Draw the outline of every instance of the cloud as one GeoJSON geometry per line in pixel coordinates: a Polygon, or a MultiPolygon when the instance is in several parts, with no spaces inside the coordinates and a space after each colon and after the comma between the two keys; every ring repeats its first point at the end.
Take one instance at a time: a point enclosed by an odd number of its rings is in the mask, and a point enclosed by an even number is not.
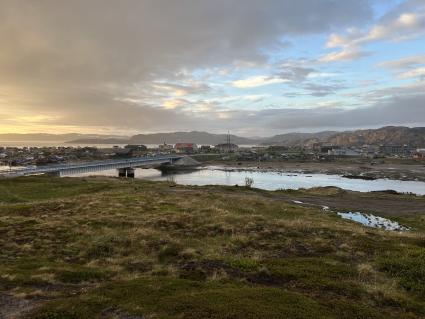
{"type": "Polygon", "coordinates": [[[368,56],[372,54],[373,53],[365,51],[361,51],[357,48],[354,48],[348,47],[338,52],[333,52],[325,55],[319,58],[319,61],[324,62],[346,61],[349,61],[368,56]]]}
{"type": "Polygon", "coordinates": [[[424,33],[425,21],[425,13],[423,9],[417,13],[402,13],[397,17],[394,20],[386,21],[373,27],[369,32],[362,37],[360,37],[354,41],[358,43],[362,43],[380,40],[384,40],[399,41],[407,40],[418,36],[424,33]]]}
{"type": "Polygon", "coordinates": [[[245,79],[233,81],[232,83],[234,87],[241,88],[251,88],[263,86],[280,83],[288,82],[289,80],[284,79],[274,76],[269,76],[261,75],[259,76],[253,76],[245,79]]]}
{"type": "Polygon", "coordinates": [[[406,57],[400,59],[389,61],[383,62],[377,65],[379,67],[388,69],[394,72],[398,78],[403,79],[417,78],[418,76],[421,80],[425,79],[425,55],[418,55],[414,56],[406,57]]]}
{"type": "Polygon", "coordinates": [[[163,105],[165,109],[175,109],[184,105],[188,104],[188,101],[183,99],[168,99],[164,101],[163,105]]]}
{"type": "MultiPolygon", "coordinates": [[[[371,1],[299,0],[295,1],[283,0],[184,0],[178,1],[156,0],[84,0],[62,1],[49,0],[37,1],[1,1],[0,20],[0,39],[2,46],[0,59],[0,125],[25,127],[29,130],[42,130],[57,132],[61,130],[133,132],[153,132],[195,129],[219,132],[229,129],[242,132],[262,132],[266,134],[273,130],[285,130],[289,128],[320,128],[328,126],[361,125],[361,114],[365,124],[389,121],[393,123],[408,123],[420,117],[422,111],[411,106],[411,113],[375,104],[362,113],[352,113],[333,104],[332,112],[313,103],[310,110],[289,109],[283,104],[277,109],[257,110],[262,97],[246,90],[247,95],[236,96],[224,95],[220,102],[219,90],[209,78],[207,86],[203,77],[206,70],[211,70],[212,76],[233,76],[227,70],[237,68],[240,79],[231,83],[239,88],[250,88],[279,83],[294,84],[313,96],[325,96],[342,88],[323,80],[333,72],[322,72],[317,65],[301,60],[280,64],[275,69],[265,68],[263,75],[245,78],[242,70],[274,65],[269,53],[279,47],[279,56],[284,56],[290,49],[282,39],[324,34],[343,28],[364,25],[372,16],[371,1]],[[226,109],[226,104],[236,100],[238,109],[226,109]],[[392,111],[379,119],[374,108],[381,112],[392,111]]],[[[363,44],[353,45],[359,38],[390,39],[387,31],[378,28],[362,31],[353,27],[347,34],[337,35],[328,44],[345,52],[333,59],[353,59],[364,53],[363,44]]],[[[421,32],[422,12],[412,7],[402,9],[396,17],[389,16],[378,23],[383,26],[399,26],[397,38],[421,32]]],[[[414,105],[420,100],[418,93],[411,93],[386,102],[414,105]]],[[[416,1],[417,8],[423,2],[416,1]]]]}
{"type": "MultiPolygon", "coordinates": [[[[368,91],[368,92],[364,93],[359,97],[363,104],[377,102],[397,97],[401,97],[418,96],[425,92],[425,82],[421,81],[414,82],[410,82],[399,86],[390,86],[378,89],[368,91]]],[[[404,105],[400,105],[400,109],[404,107],[404,105]]]]}
{"type": "Polygon", "coordinates": [[[265,57],[262,49],[274,45],[285,35],[299,35],[326,31],[332,27],[346,25],[367,19],[371,13],[366,0],[361,0],[354,3],[341,3],[330,0],[323,0],[312,3],[308,0],[293,1],[268,0],[264,1],[246,0],[242,6],[238,0],[222,0],[212,1],[185,0],[181,2],[158,0],[124,0],[119,2],[108,0],[79,0],[62,2],[47,0],[31,4],[21,0],[2,2],[0,38],[4,44],[0,61],[1,81],[9,74],[9,81],[28,79],[30,75],[37,81],[60,80],[64,82],[79,80],[112,81],[134,81],[162,74],[169,75],[182,68],[194,68],[231,63],[238,61],[264,61],[265,57]],[[238,14],[234,14],[234,8],[238,8],[238,14]]]}
{"type": "MultiPolygon", "coordinates": [[[[330,95],[336,94],[340,90],[346,89],[347,88],[339,83],[322,83],[324,84],[308,82],[302,85],[297,91],[290,92],[286,92],[282,95],[288,98],[295,98],[303,96],[320,97],[324,97],[330,95]]],[[[314,105],[328,105],[328,102],[319,101],[314,105]]],[[[330,104],[334,104],[331,100],[330,104]]]]}
{"type": "MultiPolygon", "coordinates": [[[[27,122],[23,122],[21,116],[27,112],[16,115],[6,112],[0,119],[0,126],[20,125],[23,131],[26,125],[51,132],[65,127],[68,131],[74,131],[79,127],[88,132],[106,132],[111,128],[116,132],[125,132],[136,133],[141,131],[150,132],[184,130],[207,130],[213,132],[223,132],[229,129],[238,134],[269,135],[285,131],[316,131],[330,129],[343,129],[359,127],[378,126],[391,124],[396,125],[409,125],[420,124],[425,115],[425,110],[423,106],[425,102],[425,84],[420,82],[402,87],[370,92],[376,96],[365,96],[365,100],[374,102],[370,105],[355,109],[347,108],[336,101],[319,104],[312,104],[310,108],[272,108],[260,110],[235,109],[231,110],[217,107],[216,101],[198,104],[199,112],[184,112],[180,108],[170,109],[165,109],[150,105],[117,101],[107,91],[94,93],[88,90],[76,96],[68,92],[50,97],[57,105],[61,105],[60,109],[45,107],[39,110],[46,118],[37,117],[27,122]]],[[[324,90],[332,88],[310,87],[310,89],[324,90]]],[[[28,105],[28,112],[32,106],[28,105]]]]}
{"type": "Polygon", "coordinates": [[[372,107],[361,108],[352,110],[338,109],[334,108],[328,112],[311,112],[310,120],[307,122],[300,117],[291,124],[294,128],[296,124],[302,127],[309,127],[313,126],[320,127],[329,127],[340,128],[355,127],[382,126],[391,123],[397,123],[401,125],[414,125],[418,123],[418,116],[425,116],[425,111],[422,106],[424,101],[425,95],[405,98],[398,98],[377,104],[372,107]],[[405,108],[400,108],[400,105],[405,105],[405,108]]]}
{"type": "MultiPolygon", "coordinates": [[[[287,38],[328,32],[332,29],[365,23],[373,15],[369,0],[347,1],[322,0],[318,1],[246,0],[183,0],[179,1],[157,0],[80,0],[66,1],[46,0],[32,2],[18,0],[0,2],[0,39],[2,46],[0,57],[0,91],[7,89],[7,96],[0,99],[0,113],[31,116],[39,115],[55,119],[55,125],[63,125],[64,129],[97,130],[170,130],[197,127],[200,110],[207,112],[216,105],[203,102],[196,103],[187,96],[207,94],[212,88],[187,76],[198,71],[264,65],[268,63],[268,50],[285,50],[288,46],[287,38]]],[[[281,77],[251,79],[251,86],[283,82],[281,77]]],[[[238,82],[246,86],[249,82],[238,82]]]]}
{"type": "Polygon", "coordinates": [[[339,90],[341,90],[345,88],[344,86],[337,84],[322,84],[308,83],[310,84],[306,84],[303,88],[309,92],[308,94],[312,96],[319,97],[321,97],[334,94],[339,90]]]}
{"type": "Polygon", "coordinates": [[[351,27],[346,30],[346,34],[343,35],[339,34],[333,33],[329,36],[325,46],[327,48],[332,48],[345,47],[349,46],[358,41],[358,39],[363,37],[364,36],[364,32],[356,28],[351,27]]]}
{"type": "Polygon", "coordinates": [[[211,98],[209,98],[205,100],[206,102],[219,103],[223,104],[224,103],[239,101],[244,101],[257,102],[261,101],[265,98],[270,96],[271,95],[263,94],[248,94],[246,95],[237,95],[227,96],[227,95],[211,98]]]}
{"type": "Polygon", "coordinates": [[[361,49],[362,46],[377,41],[405,41],[425,34],[425,1],[410,0],[403,3],[380,19],[380,21],[367,30],[363,31],[356,28],[348,28],[344,35],[332,33],[329,37],[326,44],[326,48],[340,48],[340,50],[329,53],[319,59],[324,62],[343,61],[351,61],[371,54],[371,53],[361,49]]]}
{"type": "Polygon", "coordinates": [[[233,119],[237,119],[245,124],[244,128],[251,128],[250,131],[260,134],[265,132],[258,129],[258,121],[261,121],[261,127],[268,127],[268,132],[273,132],[277,133],[287,131],[317,131],[331,129],[344,129],[364,127],[378,127],[388,125],[389,122],[395,125],[406,125],[411,126],[421,124],[421,119],[425,117],[425,108],[423,107],[425,100],[425,94],[418,94],[410,96],[393,97],[377,102],[370,106],[353,109],[349,109],[339,106],[335,103],[326,107],[321,106],[311,109],[269,109],[260,111],[253,116],[247,113],[241,114],[234,114],[233,119]]]}
{"type": "Polygon", "coordinates": [[[311,76],[319,74],[320,73],[317,73],[315,69],[310,67],[304,67],[298,66],[299,62],[293,61],[289,62],[287,62],[281,65],[280,68],[281,71],[277,74],[280,78],[285,80],[290,81],[300,82],[311,76]]]}
{"type": "Polygon", "coordinates": [[[378,67],[396,70],[412,68],[418,65],[425,64],[425,54],[423,55],[418,55],[414,56],[404,57],[403,58],[389,61],[381,62],[378,66],[378,67]]]}
{"type": "Polygon", "coordinates": [[[425,79],[425,67],[420,67],[422,68],[418,68],[408,71],[407,71],[399,75],[400,78],[403,79],[419,77],[421,77],[421,79],[425,79]]]}
{"type": "MultiPolygon", "coordinates": [[[[157,81],[149,82],[145,83],[141,83],[141,86],[148,87],[151,92],[154,91],[156,95],[171,96],[169,95],[180,97],[185,96],[191,94],[196,94],[205,93],[209,91],[210,87],[204,83],[198,81],[188,80],[187,79],[183,81],[181,79],[179,83],[171,83],[164,81],[163,82],[157,81]]],[[[140,87],[136,89],[140,91],[140,87]]]]}

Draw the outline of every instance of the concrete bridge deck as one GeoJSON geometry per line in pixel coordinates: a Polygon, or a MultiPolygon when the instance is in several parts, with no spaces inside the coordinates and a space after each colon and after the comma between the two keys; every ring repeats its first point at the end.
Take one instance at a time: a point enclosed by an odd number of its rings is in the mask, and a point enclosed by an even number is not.
{"type": "Polygon", "coordinates": [[[134,168],[146,166],[170,164],[182,158],[184,156],[158,156],[154,157],[139,157],[127,159],[108,160],[74,164],[49,165],[45,166],[9,170],[0,172],[0,177],[15,177],[32,175],[47,174],[66,175],[79,174],[112,169],[117,169],[134,168]]]}

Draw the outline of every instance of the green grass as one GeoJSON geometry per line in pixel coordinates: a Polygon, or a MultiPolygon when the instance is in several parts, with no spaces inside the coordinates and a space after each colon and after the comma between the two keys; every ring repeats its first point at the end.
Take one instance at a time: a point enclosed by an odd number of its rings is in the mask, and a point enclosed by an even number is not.
{"type": "Polygon", "coordinates": [[[99,181],[100,182],[91,181],[90,183],[83,180],[74,180],[70,178],[53,178],[43,176],[45,177],[30,177],[0,180],[0,203],[21,203],[35,201],[39,201],[57,198],[68,197],[84,194],[88,194],[111,189],[111,186],[106,183],[99,181]]]}
{"type": "Polygon", "coordinates": [[[84,282],[97,282],[107,278],[106,274],[100,270],[87,268],[83,268],[81,269],[63,270],[56,273],[56,279],[63,283],[71,283],[76,284],[84,282]]]}
{"type": "Polygon", "coordinates": [[[55,314],[66,315],[70,318],[94,318],[100,315],[103,310],[109,308],[119,308],[126,312],[141,315],[148,313],[160,318],[174,318],[178,317],[191,318],[281,318],[285,316],[289,318],[328,318],[330,313],[327,309],[311,299],[300,294],[287,292],[277,288],[258,287],[227,283],[200,283],[188,280],[157,278],[155,280],[139,279],[113,285],[107,285],[90,293],[82,298],[73,298],[52,303],[49,310],[43,310],[44,314],[35,315],[35,318],[56,318],[55,314]]]}
{"type": "MultiPolygon", "coordinates": [[[[425,285],[424,220],[421,214],[394,217],[402,220],[416,222],[418,231],[406,233],[393,233],[363,227],[313,207],[302,207],[283,200],[282,196],[300,195],[304,192],[271,192],[237,187],[169,187],[169,184],[101,178],[73,179],[32,177],[0,181],[0,188],[9,190],[9,195],[0,197],[0,296],[6,294],[18,300],[23,298],[37,306],[27,318],[124,318],[132,315],[147,318],[423,318],[425,314],[424,289],[425,285]]],[[[326,188],[309,191],[310,196],[345,196],[345,192],[326,188]]],[[[359,200],[366,196],[392,198],[389,194],[361,194],[359,200]]]]}
{"type": "Polygon", "coordinates": [[[398,279],[399,282],[402,287],[407,290],[417,294],[425,299],[425,248],[421,247],[416,247],[414,248],[406,249],[396,255],[387,253],[378,260],[378,264],[379,270],[383,271],[398,279]]]}

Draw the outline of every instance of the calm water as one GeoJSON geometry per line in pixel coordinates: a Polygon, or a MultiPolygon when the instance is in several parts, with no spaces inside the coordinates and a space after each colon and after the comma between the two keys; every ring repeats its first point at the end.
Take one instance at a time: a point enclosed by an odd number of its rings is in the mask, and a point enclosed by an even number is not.
{"type": "MultiPolygon", "coordinates": [[[[409,192],[421,195],[425,195],[425,182],[382,179],[371,181],[344,178],[338,175],[290,173],[270,172],[252,171],[228,171],[214,167],[207,167],[196,171],[173,174],[163,174],[159,171],[154,169],[136,169],[135,176],[139,178],[157,181],[172,181],[178,184],[187,185],[244,185],[246,176],[252,178],[254,181],[253,187],[269,190],[309,188],[316,187],[334,186],[349,190],[364,192],[384,190],[394,190],[400,192],[409,192]]],[[[110,170],[97,173],[88,173],[80,176],[100,175],[103,176],[117,176],[117,170],[110,170]]]]}
{"type": "Polygon", "coordinates": [[[345,219],[351,220],[364,225],[368,227],[376,228],[380,228],[385,230],[400,231],[405,231],[409,230],[409,228],[401,225],[397,222],[378,216],[371,214],[366,214],[359,212],[339,212],[338,215],[345,219]]]}
{"type": "MultiPolygon", "coordinates": [[[[337,212],[337,215],[344,219],[347,219],[361,224],[367,227],[378,228],[391,231],[407,231],[411,228],[400,225],[398,222],[385,218],[371,214],[368,214],[360,212],[337,212]]],[[[311,206],[315,207],[317,206],[322,207],[322,211],[332,212],[328,206],[324,206],[315,204],[307,203],[301,201],[293,200],[292,202],[299,205],[306,206],[311,206]]]]}
{"type": "Polygon", "coordinates": [[[40,147],[38,148],[47,147],[75,147],[73,148],[82,147],[88,147],[107,148],[111,148],[115,145],[122,147],[123,147],[127,144],[72,144],[63,142],[51,141],[53,142],[35,141],[0,141],[0,146],[3,147],[16,147],[20,148],[25,147],[40,147]]]}

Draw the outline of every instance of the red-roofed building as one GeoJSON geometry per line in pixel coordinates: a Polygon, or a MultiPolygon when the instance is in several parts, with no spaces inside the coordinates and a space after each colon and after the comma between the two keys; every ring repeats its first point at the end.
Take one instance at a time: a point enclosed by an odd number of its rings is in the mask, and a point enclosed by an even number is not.
{"type": "Polygon", "coordinates": [[[177,153],[192,153],[196,152],[197,148],[197,145],[194,143],[176,143],[174,147],[177,153]]]}
{"type": "Polygon", "coordinates": [[[417,149],[413,156],[416,159],[425,160],[425,149],[417,149]]]}

